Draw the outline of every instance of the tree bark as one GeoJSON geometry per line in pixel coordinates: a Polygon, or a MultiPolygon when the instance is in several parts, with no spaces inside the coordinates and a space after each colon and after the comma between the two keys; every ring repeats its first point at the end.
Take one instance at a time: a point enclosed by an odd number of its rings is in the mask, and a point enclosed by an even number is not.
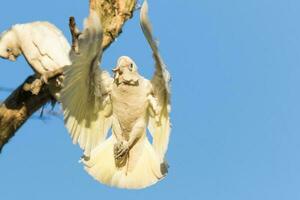
{"type": "Polygon", "coordinates": [[[102,25],[104,32],[104,36],[102,45],[104,49],[108,48],[111,43],[116,39],[121,32],[124,24],[127,20],[131,18],[135,9],[136,4],[136,0],[90,0],[90,9],[100,13],[102,25]]]}
{"type": "MultiPolygon", "coordinates": [[[[53,100],[47,85],[43,85],[38,95],[31,94],[33,93],[27,89],[29,84],[36,80],[35,76],[31,76],[12,93],[0,106],[0,153],[6,143],[12,138],[22,125],[30,118],[32,114],[38,110],[45,104],[51,100],[53,100]]],[[[104,32],[104,36],[102,46],[105,50],[119,35],[125,22],[132,17],[136,4],[136,0],[89,0],[90,4],[90,9],[95,11],[101,14],[101,19],[102,25],[104,32]]]]}

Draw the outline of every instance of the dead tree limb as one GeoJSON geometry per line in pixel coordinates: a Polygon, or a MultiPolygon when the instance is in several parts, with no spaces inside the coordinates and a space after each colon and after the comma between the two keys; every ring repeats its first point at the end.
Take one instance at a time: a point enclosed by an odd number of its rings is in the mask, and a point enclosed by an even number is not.
{"type": "Polygon", "coordinates": [[[16,132],[26,121],[29,117],[43,105],[49,101],[52,98],[49,91],[47,87],[43,87],[39,94],[40,95],[34,95],[29,91],[25,91],[23,88],[24,85],[28,84],[28,81],[32,81],[36,78],[30,77],[10,95],[0,107],[0,148],[1,150],[11,137],[13,137],[16,132]]]}
{"type": "Polygon", "coordinates": [[[133,16],[133,13],[135,9],[136,4],[136,0],[90,0],[90,9],[100,13],[102,25],[104,32],[104,36],[102,46],[104,49],[108,48],[111,43],[115,40],[122,31],[122,28],[125,22],[133,16]]]}
{"type": "MultiPolygon", "coordinates": [[[[32,114],[38,110],[45,104],[53,98],[50,93],[49,89],[47,85],[42,85],[38,95],[34,95],[30,90],[30,83],[32,83],[36,80],[35,76],[31,76],[12,93],[0,106],[0,152],[4,146],[15,134],[26,121],[30,118],[32,114]]],[[[104,37],[102,45],[105,50],[119,35],[125,22],[132,17],[136,4],[136,0],[89,0],[90,4],[90,9],[95,11],[101,14],[102,26],[104,30],[104,37]]],[[[72,45],[77,46],[73,43],[77,41],[74,40],[72,45]]],[[[77,36],[75,34],[72,38],[77,36]]],[[[57,75],[56,73],[53,74],[57,75]]]]}

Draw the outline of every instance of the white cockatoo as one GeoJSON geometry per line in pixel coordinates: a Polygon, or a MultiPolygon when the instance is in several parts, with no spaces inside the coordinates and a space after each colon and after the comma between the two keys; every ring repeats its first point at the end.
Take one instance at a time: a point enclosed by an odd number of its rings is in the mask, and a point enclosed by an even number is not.
{"type": "Polygon", "coordinates": [[[167,172],[167,164],[165,160],[165,155],[168,146],[170,131],[170,121],[169,117],[170,107],[170,90],[169,86],[170,76],[158,51],[158,47],[152,36],[150,24],[148,18],[148,6],[145,0],[141,10],[141,25],[144,33],[152,49],[156,68],[154,76],[150,81],[141,76],[135,63],[130,57],[123,56],[118,59],[117,66],[113,69],[114,78],[110,77],[109,73],[98,67],[102,56],[102,39],[103,35],[99,18],[96,13],[91,12],[85,23],[85,29],[79,37],[79,53],[71,53],[72,65],[64,67],[64,76],[63,87],[60,100],[64,111],[65,124],[70,133],[74,143],[79,143],[80,147],[84,149],[84,155],[82,159],[85,169],[91,176],[102,183],[120,188],[135,189],[143,188],[154,184],[165,176],[167,172]],[[153,138],[153,143],[149,142],[146,132],[147,126],[153,138]],[[107,135],[111,128],[112,136],[107,135]]]}
{"type": "Polygon", "coordinates": [[[71,48],[68,42],[61,31],[54,25],[48,22],[34,22],[23,24],[17,24],[13,26],[8,30],[3,32],[0,37],[0,57],[6,59],[13,61],[15,61],[20,54],[23,54],[26,60],[31,67],[34,71],[40,80],[47,83],[48,77],[46,76],[47,72],[55,70],[71,64],[69,57],[69,53],[71,48]]]}

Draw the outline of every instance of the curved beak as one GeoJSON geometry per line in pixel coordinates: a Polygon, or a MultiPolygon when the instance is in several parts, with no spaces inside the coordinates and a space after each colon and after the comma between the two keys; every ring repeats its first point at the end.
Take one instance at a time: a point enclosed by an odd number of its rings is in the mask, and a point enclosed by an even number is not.
{"type": "Polygon", "coordinates": [[[119,69],[119,67],[117,65],[116,67],[112,69],[112,72],[116,73],[119,69]]]}

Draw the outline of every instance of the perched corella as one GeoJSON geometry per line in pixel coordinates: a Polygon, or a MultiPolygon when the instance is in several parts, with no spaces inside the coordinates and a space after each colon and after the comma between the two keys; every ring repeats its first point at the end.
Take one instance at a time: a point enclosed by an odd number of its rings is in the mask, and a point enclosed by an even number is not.
{"type": "Polygon", "coordinates": [[[70,47],[68,42],[62,33],[57,27],[52,24],[48,22],[34,22],[30,23],[13,25],[9,30],[3,32],[0,37],[0,57],[6,59],[13,61],[15,61],[19,55],[23,54],[25,59],[37,75],[42,81],[46,82],[48,81],[47,72],[52,71],[71,64],[69,57],[70,47]]]}
{"type": "Polygon", "coordinates": [[[102,183],[120,188],[135,189],[147,187],[162,179],[167,174],[167,164],[165,160],[165,155],[168,146],[170,131],[170,121],[169,117],[170,107],[170,90],[169,86],[170,76],[161,58],[156,44],[153,39],[147,13],[148,8],[146,0],[141,9],[141,25],[144,33],[152,49],[156,66],[156,70],[152,80],[147,80],[139,74],[137,66],[131,58],[123,56],[118,59],[117,66],[113,69],[114,78],[110,77],[109,73],[98,67],[102,54],[102,32],[100,20],[96,13],[91,13],[85,24],[85,29],[79,37],[79,53],[71,53],[72,65],[65,67],[64,72],[65,77],[60,99],[64,112],[65,124],[71,135],[74,143],[78,143],[84,150],[84,155],[82,159],[85,169],[91,176],[102,183]],[[149,142],[146,132],[147,127],[153,138],[153,143],[149,142]],[[112,135],[107,134],[111,128],[112,135]]]}

